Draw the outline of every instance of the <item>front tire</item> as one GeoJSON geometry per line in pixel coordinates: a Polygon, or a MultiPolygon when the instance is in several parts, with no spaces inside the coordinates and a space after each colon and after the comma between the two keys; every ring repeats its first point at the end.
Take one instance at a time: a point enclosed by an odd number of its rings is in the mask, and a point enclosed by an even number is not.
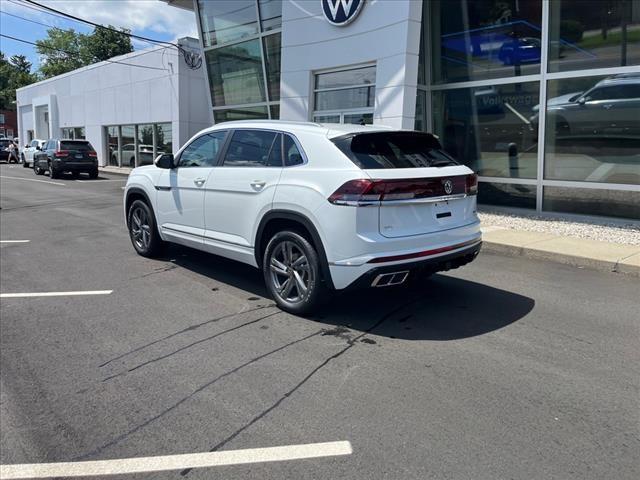
{"type": "Polygon", "coordinates": [[[33,167],[35,175],[43,175],[44,173],[44,172],[40,166],[36,163],[34,161],[34,167],[33,167]]]}
{"type": "Polygon", "coordinates": [[[130,206],[127,217],[127,223],[132,244],[138,254],[145,257],[157,257],[161,252],[164,244],[158,232],[154,214],[150,207],[143,200],[135,200],[130,206]]]}
{"type": "Polygon", "coordinates": [[[26,159],[23,154],[22,157],[22,162],[23,168],[29,168],[29,164],[26,160],[26,159]]]}
{"type": "Polygon", "coordinates": [[[264,255],[262,269],[267,289],[276,303],[281,309],[296,315],[302,315],[310,313],[315,309],[326,295],[326,288],[321,278],[320,260],[315,248],[309,241],[298,233],[291,231],[282,231],[275,234],[268,243],[264,255]]]}

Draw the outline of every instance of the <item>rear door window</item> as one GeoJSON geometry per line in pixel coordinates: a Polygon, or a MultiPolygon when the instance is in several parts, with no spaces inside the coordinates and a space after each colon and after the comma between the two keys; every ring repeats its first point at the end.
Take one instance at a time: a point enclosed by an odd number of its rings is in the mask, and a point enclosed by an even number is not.
{"type": "Polygon", "coordinates": [[[376,132],[370,133],[351,134],[331,139],[341,151],[359,167],[363,169],[419,168],[428,167],[438,167],[458,165],[456,161],[442,150],[441,146],[437,139],[431,135],[417,132],[376,132]]]}
{"type": "Polygon", "coordinates": [[[277,132],[258,130],[236,130],[229,144],[223,165],[237,167],[263,167],[268,165],[270,155],[274,142],[278,136],[277,132]]]}

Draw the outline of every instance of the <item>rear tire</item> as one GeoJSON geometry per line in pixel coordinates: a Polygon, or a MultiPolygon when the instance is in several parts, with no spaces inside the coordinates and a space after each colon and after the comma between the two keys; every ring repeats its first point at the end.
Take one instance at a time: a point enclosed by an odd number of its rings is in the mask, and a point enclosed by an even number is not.
{"type": "Polygon", "coordinates": [[[59,172],[55,169],[51,163],[49,163],[48,168],[49,173],[49,177],[52,179],[55,179],[59,177],[59,172]]]}
{"type": "Polygon", "coordinates": [[[154,214],[151,208],[143,200],[135,200],[129,208],[127,216],[127,224],[131,241],[134,248],[139,255],[146,257],[157,257],[163,250],[164,244],[159,234],[154,214]]]}
{"type": "Polygon", "coordinates": [[[92,179],[97,179],[98,177],[98,172],[99,174],[97,167],[95,170],[91,170],[89,173],[89,178],[92,179]]]}
{"type": "Polygon", "coordinates": [[[23,168],[29,168],[29,164],[26,160],[26,159],[23,154],[22,156],[22,160],[23,168]]]}
{"type": "Polygon", "coordinates": [[[309,241],[298,233],[293,231],[282,231],[275,234],[268,243],[264,255],[262,269],[266,285],[269,292],[279,308],[296,315],[303,315],[308,314],[315,310],[328,293],[326,287],[321,278],[320,260],[315,248],[309,241]]]}
{"type": "Polygon", "coordinates": [[[44,173],[44,171],[42,169],[38,164],[34,162],[34,173],[37,175],[43,175],[44,173]]]}

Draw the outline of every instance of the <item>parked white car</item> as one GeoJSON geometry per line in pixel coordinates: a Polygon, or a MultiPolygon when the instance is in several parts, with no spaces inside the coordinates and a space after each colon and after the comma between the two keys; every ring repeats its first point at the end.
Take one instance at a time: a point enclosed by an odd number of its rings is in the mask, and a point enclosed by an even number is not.
{"type": "Polygon", "coordinates": [[[433,135],[411,131],[400,131],[378,126],[328,125],[274,121],[242,121],[224,123],[197,133],[176,155],[166,154],[156,157],[155,164],[133,169],[124,191],[125,217],[134,249],[144,257],[158,254],[164,242],[175,242],[246,263],[262,270],[268,290],[282,309],[299,314],[309,313],[329,291],[358,286],[383,287],[400,284],[412,277],[458,267],[474,260],[481,247],[480,225],[476,212],[477,175],[447,155],[433,135]]]}
{"type": "Polygon", "coordinates": [[[33,139],[21,152],[21,160],[24,168],[30,168],[33,166],[34,156],[35,153],[41,150],[46,140],[37,139],[33,139]]]}

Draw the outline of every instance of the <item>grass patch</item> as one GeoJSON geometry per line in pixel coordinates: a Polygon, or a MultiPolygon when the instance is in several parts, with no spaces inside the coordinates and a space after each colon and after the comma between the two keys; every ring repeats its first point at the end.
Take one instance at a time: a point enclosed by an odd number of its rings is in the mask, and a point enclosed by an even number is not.
{"type": "MultiPolygon", "coordinates": [[[[620,45],[622,41],[622,34],[619,30],[608,34],[607,38],[602,38],[601,34],[596,35],[585,38],[577,44],[580,48],[588,50],[601,47],[616,45],[620,45]]],[[[627,42],[628,44],[640,42],[640,29],[635,28],[627,30],[627,42]]]]}

